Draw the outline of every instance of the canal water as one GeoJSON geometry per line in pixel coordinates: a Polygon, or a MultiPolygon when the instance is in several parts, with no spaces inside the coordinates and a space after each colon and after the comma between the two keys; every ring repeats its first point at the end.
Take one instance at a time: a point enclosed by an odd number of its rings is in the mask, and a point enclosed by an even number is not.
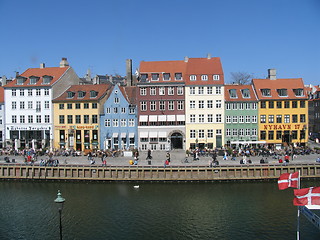
{"type": "MultiPolygon", "coordinates": [[[[297,208],[292,204],[293,190],[289,189],[281,191],[278,190],[276,181],[266,182],[217,182],[195,183],[151,183],[145,182],[131,183],[39,182],[1,181],[0,186],[0,240],[15,239],[45,240],[59,239],[59,218],[58,209],[54,200],[59,189],[66,200],[62,213],[63,239],[127,239],[149,240],[178,239],[185,240],[192,239],[247,240],[254,239],[291,240],[296,238],[297,208]],[[139,183],[139,190],[133,187],[139,183]]],[[[320,239],[320,231],[301,215],[301,239],[320,239]]],[[[317,186],[320,182],[304,181],[302,187],[317,186]]]]}

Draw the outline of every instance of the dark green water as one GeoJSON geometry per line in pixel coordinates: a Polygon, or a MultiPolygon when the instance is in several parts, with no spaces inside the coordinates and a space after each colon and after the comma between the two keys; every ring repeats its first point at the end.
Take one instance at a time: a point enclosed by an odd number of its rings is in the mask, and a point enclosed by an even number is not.
{"type": "MultiPolygon", "coordinates": [[[[136,239],[140,240],[187,239],[273,239],[286,239],[291,240],[296,238],[296,220],[297,208],[292,205],[293,189],[278,191],[276,182],[260,182],[188,183],[139,183],[140,189],[133,189],[134,183],[77,183],[55,182],[11,182],[0,182],[0,239],[33,239],[59,239],[59,220],[57,207],[54,201],[59,188],[66,200],[62,214],[63,234],[63,239],[136,239]]],[[[320,232],[302,216],[301,221],[301,239],[320,239],[320,232]]],[[[310,182],[303,182],[304,187],[315,186],[320,183],[310,182]]]]}

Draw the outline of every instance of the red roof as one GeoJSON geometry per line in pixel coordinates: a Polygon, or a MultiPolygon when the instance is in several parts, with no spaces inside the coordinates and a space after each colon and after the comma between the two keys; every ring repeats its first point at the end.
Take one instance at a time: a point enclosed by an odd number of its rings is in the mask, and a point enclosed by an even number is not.
{"type": "Polygon", "coordinates": [[[4,88],[2,87],[0,87],[0,103],[4,103],[4,88]]]}
{"type": "Polygon", "coordinates": [[[281,100],[288,99],[306,99],[308,98],[304,84],[302,78],[296,78],[292,79],[278,79],[274,80],[268,79],[253,79],[252,82],[259,100],[277,99],[281,100]],[[279,96],[278,92],[276,91],[279,89],[287,89],[287,96],[279,96]],[[294,89],[303,89],[303,96],[298,96],[294,93],[294,89]],[[270,89],[270,96],[263,96],[261,90],[264,89],[270,89]]]}
{"type": "Polygon", "coordinates": [[[113,85],[109,84],[96,84],[94,85],[73,85],[68,88],[62,95],[53,100],[53,102],[62,101],[66,102],[67,101],[97,101],[101,99],[108,91],[111,87],[113,85]],[[90,93],[92,91],[96,91],[98,96],[94,97],[90,97],[90,93]],[[73,92],[74,94],[73,98],[68,97],[68,92],[73,92]],[[78,97],[78,92],[83,92],[85,93],[83,97],[78,97]]]}
{"type": "Polygon", "coordinates": [[[252,85],[225,85],[225,101],[243,102],[244,101],[257,101],[257,98],[252,85]],[[234,89],[236,93],[237,97],[235,98],[231,98],[230,95],[230,91],[228,91],[232,89],[234,89]],[[242,90],[245,90],[246,88],[249,92],[249,97],[244,97],[242,93],[242,90]]]}
{"type": "Polygon", "coordinates": [[[30,68],[20,75],[21,76],[27,78],[25,82],[22,84],[17,85],[17,78],[5,85],[5,87],[25,87],[46,86],[52,86],[52,84],[62,77],[62,75],[70,68],[68,67],[49,67],[47,68],[30,68]],[[50,76],[54,78],[50,81],[50,84],[43,84],[43,76],[50,76]],[[41,78],[35,83],[37,84],[30,84],[30,78],[31,76],[35,76],[41,78]]]}
{"type": "Polygon", "coordinates": [[[130,104],[136,104],[136,88],[137,87],[133,86],[122,87],[121,86],[119,87],[123,95],[130,104]]]}

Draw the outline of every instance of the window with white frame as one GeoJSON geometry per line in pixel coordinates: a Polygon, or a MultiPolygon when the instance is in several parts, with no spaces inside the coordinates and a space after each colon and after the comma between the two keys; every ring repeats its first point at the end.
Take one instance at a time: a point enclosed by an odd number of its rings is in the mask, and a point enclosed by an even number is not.
{"type": "Polygon", "coordinates": [[[24,89],[20,89],[20,96],[24,96],[24,89]]]}
{"type": "Polygon", "coordinates": [[[250,123],[250,116],[245,116],[245,119],[246,123],[250,123]]]}
{"type": "Polygon", "coordinates": [[[111,108],[109,107],[107,108],[106,109],[106,114],[110,114],[111,112],[111,108]]]}
{"type": "Polygon", "coordinates": [[[274,115],[269,115],[268,118],[268,122],[270,123],[274,123],[274,115]]]}
{"type": "Polygon", "coordinates": [[[190,109],[195,109],[195,100],[190,100],[189,105],[190,109]]]}
{"type": "Polygon", "coordinates": [[[170,79],[170,73],[163,73],[163,80],[165,81],[169,81],[170,79]]]}
{"type": "Polygon", "coordinates": [[[208,95],[212,95],[213,91],[211,86],[208,86],[207,89],[207,93],[208,95]]]}
{"type": "Polygon", "coordinates": [[[237,129],[232,129],[232,135],[234,136],[238,136],[238,132],[237,129]]]}
{"type": "Polygon", "coordinates": [[[238,121],[238,117],[236,116],[232,116],[232,123],[237,123],[238,121]]]}
{"type": "Polygon", "coordinates": [[[222,135],[222,129],[216,129],[216,135],[222,135]]]}
{"type": "Polygon", "coordinates": [[[12,123],[17,123],[17,116],[16,115],[12,115],[12,123]]]}
{"type": "Polygon", "coordinates": [[[219,75],[215,74],[214,76],[213,74],[213,80],[220,80],[220,79],[219,75]]]}
{"type": "Polygon", "coordinates": [[[220,114],[216,114],[216,123],[221,123],[222,121],[222,115],[220,114]]]}
{"type": "Polygon", "coordinates": [[[207,121],[208,123],[212,123],[213,121],[213,114],[208,114],[207,117],[207,121]]]}
{"type": "Polygon", "coordinates": [[[241,91],[243,98],[250,98],[250,90],[248,89],[242,89],[241,91]]]}
{"type": "Polygon", "coordinates": [[[266,115],[261,115],[260,118],[260,123],[266,123],[266,115]]]}
{"type": "Polygon", "coordinates": [[[236,89],[229,89],[229,94],[230,98],[238,98],[237,95],[236,89]]]}
{"type": "Polygon", "coordinates": [[[48,96],[49,94],[49,89],[44,89],[44,95],[48,96]]]}
{"type": "Polygon", "coordinates": [[[130,127],[134,127],[135,125],[135,119],[129,119],[128,122],[128,126],[130,127]]]}
{"type": "Polygon", "coordinates": [[[157,73],[152,73],[151,76],[151,80],[154,81],[158,81],[159,79],[159,74],[157,73]]]}
{"type": "Polygon", "coordinates": [[[16,89],[12,89],[11,91],[11,95],[14,96],[16,96],[16,89]]]}
{"type": "Polygon", "coordinates": [[[190,138],[196,138],[196,130],[190,130],[190,138]]]}
{"type": "Polygon", "coordinates": [[[184,90],[182,86],[178,86],[177,89],[177,95],[183,95],[184,90]]]}
{"type": "Polygon", "coordinates": [[[169,102],[168,100],[168,110],[174,110],[174,101],[170,100],[169,102]]]}
{"type": "Polygon", "coordinates": [[[195,121],[195,114],[190,114],[190,118],[188,119],[190,119],[190,123],[194,123],[195,121]]]}
{"type": "Polygon", "coordinates": [[[28,115],[28,123],[33,123],[33,115],[28,115]]]}
{"type": "Polygon", "coordinates": [[[179,110],[183,110],[184,108],[184,101],[180,100],[178,101],[177,102],[177,109],[179,110]]]}
{"type": "Polygon", "coordinates": [[[203,123],[204,121],[204,114],[199,114],[198,118],[199,116],[198,121],[199,123],[203,123]]]}
{"type": "Polygon", "coordinates": [[[150,95],[156,95],[156,87],[150,87],[150,95]]]}
{"type": "Polygon", "coordinates": [[[244,136],[244,129],[239,129],[239,136],[244,136]]]}
{"type": "Polygon", "coordinates": [[[125,114],[126,112],[126,108],[125,107],[121,107],[121,114],[125,114]]]}
{"type": "Polygon", "coordinates": [[[174,87],[168,87],[168,95],[174,95],[174,87]]]}
{"type": "Polygon", "coordinates": [[[141,111],[146,111],[147,110],[147,106],[146,101],[141,101],[140,103],[140,107],[141,111]]]}
{"type": "Polygon", "coordinates": [[[219,86],[217,87],[216,88],[216,95],[221,95],[222,91],[221,92],[221,87],[219,86]]]}
{"type": "Polygon", "coordinates": [[[199,100],[199,103],[198,108],[203,109],[204,107],[204,100],[199,100]]]}
{"type": "Polygon", "coordinates": [[[182,73],[175,73],[175,80],[182,80],[182,73]]]}
{"type": "Polygon", "coordinates": [[[113,111],[116,115],[118,113],[118,109],[119,108],[115,107],[114,106],[113,111]]]}
{"type": "Polygon", "coordinates": [[[231,123],[231,116],[226,116],[226,123],[231,123]]]}
{"type": "Polygon", "coordinates": [[[49,101],[45,101],[44,107],[45,109],[49,109],[50,108],[50,104],[49,101]]]}
{"type": "Polygon", "coordinates": [[[41,123],[41,115],[36,115],[36,123],[41,123]]]}
{"type": "Polygon", "coordinates": [[[232,108],[233,110],[237,110],[237,103],[232,103],[232,108]]]}
{"type": "Polygon", "coordinates": [[[251,133],[250,129],[245,129],[245,136],[250,136],[251,134],[251,133]]]}
{"type": "Polygon", "coordinates": [[[244,116],[239,116],[239,123],[244,123],[244,116]]]}
{"type": "Polygon", "coordinates": [[[216,108],[219,109],[222,107],[222,100],[216,100],[216,108]]]}
{"type": "Polygon", "coordinates": [[[266,97],[267,96],[271,96],[271,90],[269,89],[261,89],[261,92],[262,96],[266,97]]]}
{"type": "Polygon", "coordinates": [[[113,119],[113,127],[118,127],[119,126],[119,122],[118,119],[113,119]]]}
{"type": "Polygon", "coordinates": [[[33,89],[28,89],[28,96],[32,96],[33,89]]]}
{"type": "Polygon", "coordinates": [[[25,109],[25,102],[21,101],[20,104],[20,109],[25,109]]]}
{"type": "Polygon", "coordinates": [[[126,127],[127,123],[126,125],[127,122],[126,119],[121,119],[120,123],[121,125],[121,127],[126,127]]]}
{"type": "Polygon", "coordinates": [[[105,125],[106,127],[110,127],[111,125],[111,120],[109,119],[105,119],[105,125]]]}
{"type": "Polygon", "coordinates": [[[33,109],[33,101],[28,101],[28,109],[33,109]]]}
{"type": "Polygon", "coordinates": [[[140,90],[140,94],[141,96],[145,96],[146,94],[146,87],[141,87],[140,90]]]}
{"type": "Polygon", "coordinates": [[[244,108],[244,103],[239,103],[239,110],[243,110],[244,108]]]}
{"type": "Polygon", "coordinates": [[[231,136],[231,129],[226,129],[226,136],[231,136]]]}
{"type": "Polygon", "coordinates": [[[208,79],[208,75],[201,75],[201,80],[203,81],[207,81],[208,79]]]}
{"type": "Polygon", "coordinates": [[[201,138],[205,138],[205,131],[202,129],[201,128],[198,132],[198,137],[201,138]]]}
{"type": "Polygon", "coordinates": [[[257,103],[252,103],[252,109],[255,110],[257,109],[257,103]]]}
{"type": "Polygon", "coordinates": [[[20,123],[25,123],[25,115],[20,115],[20,123]]]}
{"type": "Polygon", "coordinates": [[[150,111],[156,111],[156,101],[150,101],[150,111]]]}
{"type": "Polygon", "coordinates": [[[41,96],[41,89],[36,89],[36,96],[41,96]]]}
{"type": "Polygon", "coordinates": [[[245,108],[246,110],[250,110],[250,105],[252,104],[248,103],[245,103],[245,108]]]}
{"type": "Polygon", "coordinates": [[[45,123],[50,123],[50,115],[45,115],[45,123]]]}
{"type": "Polygon", "coordinates": [[[252,116],[252,123],[257,123],[257,116],[253,115],[255,116],[252,116]]]}
{"type": "Polygon", "coordinates": [[[213,131],[215,130],[211,129],[207,129],[207,137],[209,138],[213,138],[213,131]]]}
{"type": "Polygon", "coordinates": [[[17,106],[16,101],[13,101],[12,104],[12,108],[13,110],[17,108],[17,106]]]}
{"type": "Polygon", "coordinates": [[[226,110],[230,110],[231,108],[231,104],[230,103],[226,103],[226,110]]]}
{"type": "Polygon", "coordinates": [[[190,95],[194,95],[195,93],[195,87],[190,87],[189,90],[190,95]]]}
{"type": "Polygon", "coordinates": [[[204,93],[204,87],[198,87],[198,93],[199,95],[203,95],[204,93]]]}
{"type": "Polygon", "coordinates": [[[212,109],[213,107],[213,100],[207,100],[207,108],[208,108],[212,109]]]}
{"type": "Polygon", "coordinates": [[[196,75],[190,75],[190,81],[196,81],[196,75]]]}
{"type": "Polygon", "coordinates": [[[119,104],[120,100],[118,97],[115,97],[114,99],[114,103],[117,104],[119,104]]]}
{"type": "Polygon", "coordinates": [[[160,100],[159,103],[159,109],[160,111],[164,111],[165,109],[165,101],[164,100],[160,100]]]}
{"type": "Polygon", "coordinates": [[[253,128],[252,130],[251,128],[251,135],[253,136],[257,136],[257,129],[253,128]]]}
{"type": "Polygon", "coordinates": [[[290,123],[290,115],[284,115],[284,123],[290,123]]]}

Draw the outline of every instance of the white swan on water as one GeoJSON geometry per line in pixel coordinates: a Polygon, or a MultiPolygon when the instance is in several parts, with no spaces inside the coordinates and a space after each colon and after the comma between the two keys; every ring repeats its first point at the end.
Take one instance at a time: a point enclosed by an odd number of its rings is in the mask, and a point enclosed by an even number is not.
{"type": "Polygon", "coordinates": [[[139,188],[139,185],[135,185],[134,188],[137,189],[139,188]]]}

